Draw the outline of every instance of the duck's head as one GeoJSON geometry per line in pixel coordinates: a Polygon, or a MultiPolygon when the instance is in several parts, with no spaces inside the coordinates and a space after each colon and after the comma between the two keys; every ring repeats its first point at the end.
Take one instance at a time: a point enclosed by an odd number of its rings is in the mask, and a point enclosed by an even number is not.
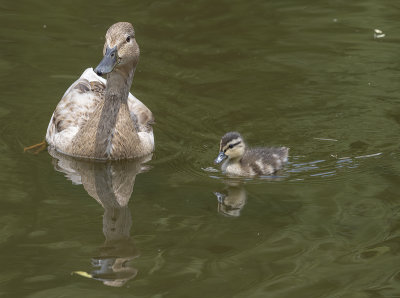
{"type": "Polygon", "coordinates": [[[104,56],[99,65],[94,70],[98,75],[102,75],[110,73],[116,68],[122,68],[127,67],[129,70],[135,67],[139,58],[139,47],[135,39],[135,32],[132,24],[125,22],[120,22],[111,26],[106,33],[106,40],[104,45],[103,54],[104,56]]]}
{"type": "Polygon", "coordinates": [[[215,165],[221,162],[226,158],[230,159],[234,159],[241,158],[243,155],[245,151],[245,144],[241,135],[237,132],[228,132],[221,138],[220,145],[220,151],[218,156],[214,161],[215,165]]]}

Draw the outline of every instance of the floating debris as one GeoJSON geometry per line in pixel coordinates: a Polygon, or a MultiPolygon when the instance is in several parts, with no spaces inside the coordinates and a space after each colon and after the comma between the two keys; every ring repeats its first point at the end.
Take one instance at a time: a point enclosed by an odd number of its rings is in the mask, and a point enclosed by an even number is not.
{"type": "Polygon", "coordinates": [[[384,38],[385,37],[385,33],[383,33],[383,31],[379,29],[374,29],[374,39],[384,38]]]}
{"type": "Polygon", "coordinates": [[[86,278],[92,278],[94,277],[90,274],[86,272],[82,271],[73,271],[75,272],[71,272],[71,276],[72,275],[74,274],[79,275],[86,278]]]}
{"type": "Polygon", "coordinates": [[[368,154],[370,155],[357,156],[354,158],[358,159],[363,158],[374,157],[382,155],[382,152],[378,152],[380,153],[368,154]]]}
{"type": "Polygon", "coordinates": [[[336,142],[339,140],[328,138],[314,138],[315,140],[328,141],[332,141],[336,142]]]}

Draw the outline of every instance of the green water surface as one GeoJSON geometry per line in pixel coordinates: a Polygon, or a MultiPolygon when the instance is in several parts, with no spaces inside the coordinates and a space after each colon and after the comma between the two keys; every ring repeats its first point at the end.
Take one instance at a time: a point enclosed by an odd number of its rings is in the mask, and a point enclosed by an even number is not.
{"type": "Polygon", "coordinates": [[[400,156],[399,152],[400,122],[400,2],[392,0],[319,1],[299,0],[249,1],[64,1],[6,1],[0,3],[0,297],[330,297],[335,298],[400,297],[400,156]],[[101,59],[105,32],[110,25],[120,20],[134,23],[141,56],[131,91],[151,109],[155,117],[156,150],[149,162],[90,163],[52,156],[46,151],[36,155],[22,153],[24,147],[42,141],[53,110],[67,88],[87,67],[96,66],[101,59]],[[291,148],[288,166],[277,176],[238,180],[225,177],[212,163],[218,152],[220,136],[230,130],[238,130],[253,146],[284,145],[291,148]],[[386,36],[374,39],[374,29],[381,29],[386,36]]]}

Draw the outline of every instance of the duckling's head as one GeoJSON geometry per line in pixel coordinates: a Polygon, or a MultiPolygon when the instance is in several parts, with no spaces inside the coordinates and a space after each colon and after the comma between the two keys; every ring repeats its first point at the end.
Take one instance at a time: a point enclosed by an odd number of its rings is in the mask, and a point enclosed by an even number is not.
{"type": "Polygon", "coordinates": [[[245,149],[245,144],[241,135],[237,132],[228,132],[221,138],[220,145],[220,152],[218,156],[213,163],[217,164],[221,162],[226,158],[231,159],[236,159],[240,158],[244,155],[245,149]]]}
{"type": "Polygon", "coordinates": [[[135,32],[132,24],[125,22],[120,22],[111,26],[106,33],[106,40],[104,46],[103,53],[104,57],[98,66],[93,70],[99,75],[103,75],[112,72],[116,68],[124,68],[131,69],[135,67],[138,62],[140,52],[139,47],[135,39],[135,32]]]}

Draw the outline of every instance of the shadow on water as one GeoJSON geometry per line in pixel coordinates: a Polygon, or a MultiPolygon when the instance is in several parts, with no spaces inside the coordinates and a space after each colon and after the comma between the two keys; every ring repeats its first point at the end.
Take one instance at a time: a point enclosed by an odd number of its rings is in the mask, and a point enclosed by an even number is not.
{"type": "Polygon", "coordinates": [[[99,203],[104,208],[103,223],[103,233],[105,237],[105,242],[99,247],[98,255],[92,257],[91,262],[93,267],[90,272],[80,271],[73,272],[79,275],[101,281],[104,285],[116,287],[120,287],[137,275],[138,270],[131,266],[130,262],[134,259],[139,256],[139,252],[130,233],[132,225],[132,219],[128,204],[132,194],[135,181],[136,175],[148,169],[143,164],[151,159],[151,156],[131,161],[101,162],[94,162],[77,159],[60,154],[50,149],[49,152],[53,158],[53,163],[55,170],[64,173],[66,178],[70,180],[75,184],[82,184],[87,193],[99,203]]]}

